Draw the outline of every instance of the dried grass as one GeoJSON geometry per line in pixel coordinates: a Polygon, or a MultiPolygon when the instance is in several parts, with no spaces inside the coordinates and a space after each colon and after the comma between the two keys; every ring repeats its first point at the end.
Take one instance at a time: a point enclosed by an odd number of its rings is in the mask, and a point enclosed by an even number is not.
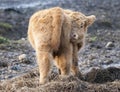
{"type": "Polygon", "coordinates": [[[3,81],[0,82],[0,92],[120,92],[120,80],[114,80],[113,82],[109,82],[100,84],[96,83],[92,83],[80,80],[76,77],[72,76],[61,77],[57,75],[59,74],[52,72],[52,73],[49,77],[49,82],[43,85],[39,85],[39,74],[37,70],[38,69],[35,69],[33,70],[28,73],[24,74],[19,77],[14,78],[14,79],[3,81]]]}

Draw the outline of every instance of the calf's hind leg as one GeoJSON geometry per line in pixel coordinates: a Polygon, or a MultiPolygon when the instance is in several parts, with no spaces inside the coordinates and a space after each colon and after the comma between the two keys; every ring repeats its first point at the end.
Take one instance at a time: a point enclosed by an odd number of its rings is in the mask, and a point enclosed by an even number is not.
{"type": "Polygon", "coordinates": [[[58,69],[59,69],[59,73],[62,75],[69,75],[70,71],[70,68],[72,60],[72,50],[70,47],[68,50],[68,47],[65,51],[64,49],[63,52],[57,56],[55,58],[55,63],[58,69]]]}
{"type": "Polygon", "coordinates": [[[52,58],[51,53],[49,52],[38,51],[36,52],[37,56],[37,62],[39,67],[40,77],[40,84],[43,84],[47,82],[48,80],[48,76],[50,69],[52,58]]]}

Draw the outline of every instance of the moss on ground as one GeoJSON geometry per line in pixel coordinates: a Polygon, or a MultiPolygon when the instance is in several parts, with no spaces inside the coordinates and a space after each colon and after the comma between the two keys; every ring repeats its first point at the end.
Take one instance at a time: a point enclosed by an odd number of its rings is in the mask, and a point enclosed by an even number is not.
{"type": "Polygon", "coordinates": [[[89,39],[90,41],[91,42],[95,42],[97,40],[97,36],[93,36],[89,39]]]}
{"type": "Polygon", "coordinates": [[[9,39],[8,39],[4,37],[0,36],[0,44],[7,43],[9,43],[9,39]]]}
{"type": "Polygon", "coordinates": [[[6,28],[7,29],[11,29],[13,26],[11,24],[3,22],[0,22],[0,27],[6,28]]]}

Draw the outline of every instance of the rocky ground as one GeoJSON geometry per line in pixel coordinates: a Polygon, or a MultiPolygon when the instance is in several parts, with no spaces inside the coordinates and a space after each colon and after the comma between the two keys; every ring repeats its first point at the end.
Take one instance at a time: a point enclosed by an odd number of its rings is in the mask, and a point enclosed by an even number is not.
{"type": "Polygon", "coordinates": [[[119,37],[120,35],[119,30],[114,33],[114,36],[112,31],[106,33],[106,31],[104,30],[99,30],[96,35],[88,34],[86,41],[86,45],[84,49],[79,53],[79,63],[80,69],[84,77],[84,80],[81,80],[73,76],[69,76],[65,78],[60,78],[58,75],[57,70],[55,66],[53,66],[51,75],[49,75],[49,80],[50,82],[44,85],[39,85],[39,75],[35,58],[35,53],[34,51],[29,44],[29,43],[26,39],[22,38],[21,40],[13,41],[6,43],[0,45],[0,60],[1,58],[0,65],[0,79],[1,81],[0,86],[0,90],[3,92],[7,92],[8,90],[11,92],[15,91],[22,92],[28,92],[26,91],[35,92],[33,91],[40,92],[119,92],[120,90],[120,41],[119,37]],[[105,35],[101,37],[102,34],[106,34],[105,35]]]}
{"type": "Polygon", "coordinates": [[[3,92],[9,92],[7,91],[14,92],[50,92],[120,92],[120,27],[119,23],[120,21],[119,17],[120,17],[119,7],[120,1],[118,0],[112,1],[114,0],[101,0],[103,1],[95,0],[97,1],[91,0],[79,0],[81,1],[73,0],[60,0],[62,1],[56,0],[51,0],[52,3],[47,3],[43,5],[37,6],[33,8],[12,8],[4,9],[0,10],[0,91],[3,92]],[[31,47],[26,37],[27,27],[29,18],[32,13],[40,9],[48,8],[56,5],[63,6],[61,7],[72,9],[74,10],[81,11],[87,15],[91,14],[95,14],[97,17],[97,19],[93,26],[89,28],[87,37],[86,38],[86,44],[84,48],[84,49],[79,52],[79,67],[85,79],[81,80],[72,76],[69,76],[64,78],[60,78],[57,73],[57,70],[55,66],[53,66],[51,75],[49,75],[49,80],[50,82],[44,85],[39,85],[39,75],[36,62],[34,50],[31,47]]]}

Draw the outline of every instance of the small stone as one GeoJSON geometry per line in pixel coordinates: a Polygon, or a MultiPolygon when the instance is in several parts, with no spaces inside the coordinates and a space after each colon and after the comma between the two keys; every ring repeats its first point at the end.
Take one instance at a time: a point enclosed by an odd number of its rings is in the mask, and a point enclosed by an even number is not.
{"type": "Polygon", "coordinates": [[[27,57],[27,55],[26,54],[23,54],[19,55],[18,59],[19,57],[19,61],[20,60],[26,59],[27,57]]]}
{"type": "Polygon", "coordinates": [[[114,43],[112,42],[108,42],[105,47],[107,48],[112,47],[114,47],[114,43]]]}
{"type": "Polygon", "coordinates": [[[88,56],[89,60],[92,60],[97,58],[97,55],[96,54],[92,54],[88,56]]]}
{"type": "Polygon", "coordinates": [[[22,68],[18,65],[15,65],[11,67],[11,70],[20,71],[21,69],[22,68]]]}
{"type": "Polygon", "coordinates": [[[10,78],[15,77],[13,75],[9,75],[8,78],[10,78]]]}
{"type": "Polygon", "coordinates": [[[103,62],[104,64],[108,65],[114,62],[113,61],[113,60],[107,60],[103,62]]]}
{"type": "Polygon", "coordinates": [[[102,45],[97,45],[96,47],[97,49],[101,49],[102,47],[102,45]]]}
{"type": "Polygon", "coordinates": [[[3,79],[8,79],[8,75],[3,77],[5,78],[3,79]]]}
{"type": "Polygon", "coordinates": [[[21,38],[21,40],[25,41],[26,39],[25,38],[21,38]]]}
{"type": "Polygon", "coordinates": [[[26,54],[22,54],[18,56],[19,61],[23,63],[27,63],[27,64],[31,63],[30,60],[29,60],[27,55],[26,54]]]}

